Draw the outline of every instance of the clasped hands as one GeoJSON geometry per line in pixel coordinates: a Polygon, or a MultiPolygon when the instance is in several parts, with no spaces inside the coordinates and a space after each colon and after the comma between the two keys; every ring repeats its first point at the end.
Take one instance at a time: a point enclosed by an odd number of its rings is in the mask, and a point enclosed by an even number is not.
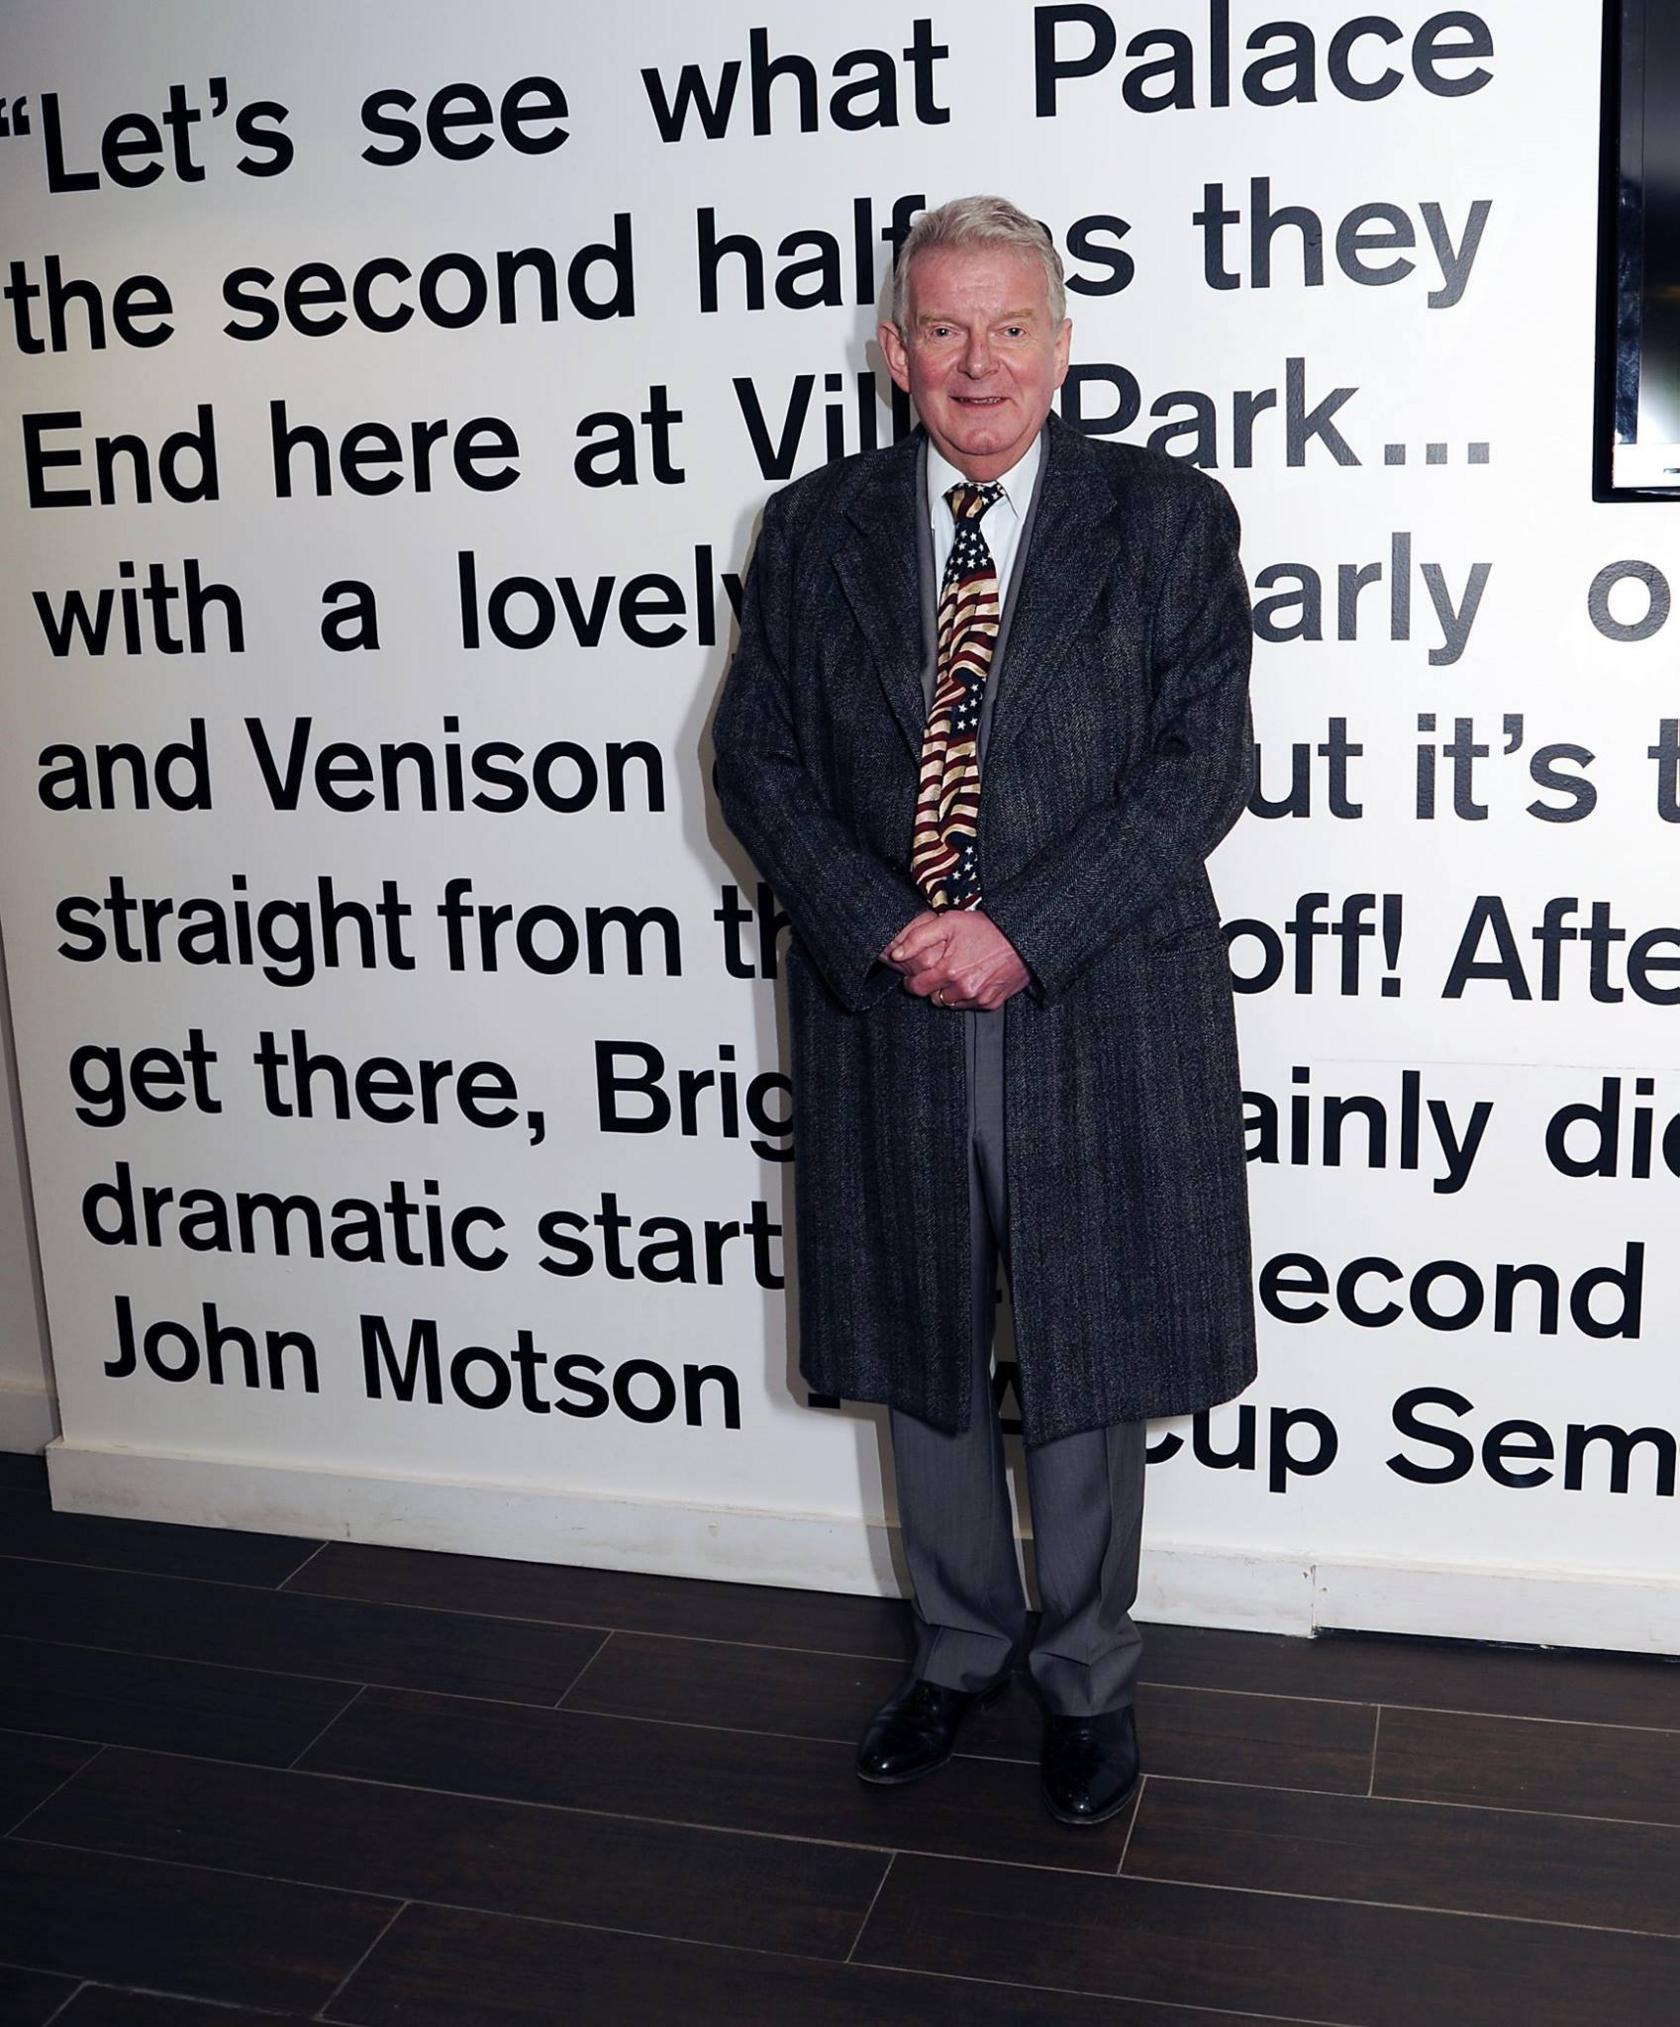
{"type": "Polygon", "coordinates": [[[1005,934],[979,909],[950,909],[918,913],[878,955],[901,972],[906,991],[929,998],[938,1006],[961,1010],[994,1010],[1029,983],[1030,972],[1005,934]]]}

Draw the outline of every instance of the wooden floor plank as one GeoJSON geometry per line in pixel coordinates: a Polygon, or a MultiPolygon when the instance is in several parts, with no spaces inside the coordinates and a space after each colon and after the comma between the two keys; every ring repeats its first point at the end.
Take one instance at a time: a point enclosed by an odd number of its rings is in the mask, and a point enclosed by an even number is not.
{"type": "Polygon", "coordinates": [[[396,1903],[169,1864],[142,1863],[105,1854],[61,1849],[11,1836],[0,1840],[0,1959],[42,1970],[241,2004],[312,2011],[325,2001],[389,1920],[396,1903]]]}
{"type": "Polygon", "coordinates": [[[1152,1777],[1145,1786],[1123,1868],[1126,1876],[1421,1906],[1534,1920],[1627,1928],[1680,1937],[1680,1829],[1575,1821],[1518,1812],[1324,1794],[1294,1793],[1152,1777]]]}
{"type": "Polygon", "coordinates": [[[314,2016],[291,2012],[256,2011],[169,1995],[86,1984],[64,2012],[52,2020],[52,2027],[309,2027],[314,2016]]]}
{"type": "MultiPolygon", "coordinates": [[[[902,1666],[853,1657],[616,1633],[562,1699],[568,1709],[854,1742],[872,1712],[903,1676],[902,1666]]],[[[1140,1746],[1151,1771],[1362,1794],[1368,1789],[1376,1712],[1373,1706],[1200,1691],[1145,1684],[1136,1694],[1140,1746]]],[[[974,1712],[959,1734],[963,1754],[1038,1761],[1044,1712],[1027,1677],[1018,1675],[1010,1694],[990,1709],[974,1712]]]]}
{"type": "MultiPolygon", "coordinates": [[[[693,1580],[349,1543],[328,1543],[287,1587],[319,1595],[659,1634],[667,1633],[901,1661],[909,1650],[909,1610],[896,1600],[693,1580]]],[[[1146,1624],[1142,1679],[1162,1684],[1680,1728],[1680,1666],[1658,1657],[1495,1648],[1450,1641],[1405,1641],[1384,1636],[1332,1635],[1318,1639],[1146,1624]]],[[[219,1539],[228,1554],[261,1556],[264,1537],[226,1531],[161,1528],[157,1540],[194,1534],[219,1539]]],[[[26,1485],[44,1478],[25,1457],[26,1485]]],[[[111,1530],[150,1524],[111,1521],[111,1530]]],[[[286,1555],[300,1544],[287,1537],[286,1555]]]]}
{"type": "Polygon", "coordinates": [[[851,1746],[383,1690],[368,1690],[303,1756],[300,1767],[627,1815],[885,1848],[913,1848],[1112,1872],[1118,1864],[1130,1814],[1092,1829],[1073,1829],[1055,1822],[1041,1804],[1036,1766],[962,1756],[923,1780],[893,1788],[870,1787],[856,1779],[851,1746]]]}
{"type": "Polygon", "coordinates": [[[45,1491],[0,1490],[0,1554],[273,1588],[298,1567],[319,1543],[310,1538],[57,1511],[45,1491]]]}
{"type": "MultiPolygon", "coordinates": [[[[1368,1635],[1331,1634],[1316,1639],[1145,1623],[1141,1680],[1152,1684],[1639,1724],[1680,1725],[1680,1664],[1643,1655],[1575,1654],[1368,1635]]],[[[289,1587],[323,1594],[602,1626],[635,1633],[682,1635],[901,1662],[911,1650],[909,1609],[902,1601],[673,1578],[335,1542],[325,1546],[289,1587]]]]}
{"type": "Polygon", "coordinates": [[[659,1824],[292,1772],[245,1768],[112,1748],[81,1781],[72,1781],[31,1818],[24,1835],[56,1843],[235,1870],[394,1899],[419,1899],[516,1914],[645,1930],[649,1933],[844,1958],[887,1868],[885,1853],[659,1824]]]}
{"type": "MultiPolygon", "coordinates": [[[[0,1725],[77,1739],[181,1751],[270,1765],[286,1765],[357,1692],[360,1684],[23,1639],[0,1637],[0,1725]]],[[[308,1657],[293,1654],[294,1665],[308,1657]]]]}
{"type": "Polygon", "coordinates": [[[1059,1985],[1094,1993],[1356,2023],[1363,2027],[1486,2027],[1509,2021],[1539,2027],[1672,2027],[1680,1944],[1664,1938],[1122,1878],[1109,1879],[909,1855],[896,1860],[854,1954],[857,1962],[1059,1985]]]}
{"type": "Polygon", "coordinates": [[[53,2018],[76,1987],[76,1979],[0,1963],[0,2027],[40,2027],[53,2018]]]}
{"type": "Polygon", "coordinates": [[[1142,1674],[1150,1682],[1444,1709],[1680,1728],[1680,1662],[1655,1656],[1500,1648],[1469,1642],[1334,1633],[1312,1638],[1179,1626],[1145,1625],[1142,1674]]]}
{"type": "Polygon", "coordinates": [[[743,1641],[900,1660],[911,1651],[909,1608],[897,1600],[630,1573],[542,1563],[336,1542],[323,1549],[287,1588],[319,1595],[495,1614],[549,1622],[743,1641]]]}
{"type": "Polygon", "coordinates": [[[417,1906],[406,1908],[323,2018],[370,2027],[552,2027],[559,2018],[569,2027],[674,2027],[674,2023],[727,2022],[732,2027],[1263,2027],[1248,2016],[1140,2006],[963,1980],[931,1978],[780,1955],[714,1948],[417,1906]]]}
{"type": "Polygon", "coordinates": [[[45,1494],[48,1488],[48,1479],[44,1455],[39,1452],[20,1452],[0,1451],[0,1491],[20,1491],[45,1494]]]}
{"type": "Polygon", "coordinates": [[[1144,1684],[1135,1693],[1141,1762],[1149,1773],[1363,1795],[1368,1787],[1377,1712],[1369,1706],[1144,1684]]]}
{"type": "MultiPolygon", "coordinates": [[[[747,1729],[829,1740],[851,1740],[906,1673],[903,1662],[787,1648],[615,1632],[561,1700],[564,1708],[747,1729]]],[[[1022,1757],[1035,1713],[1026,1685],[1020,1681],[992,1712],[976,1712],[962,1730],[964,1746],[983,1735],[998,1756],[1022,1757]]]]}
{"type": "Polygon", "coordinates": [[[569,1626],[524,1624],[458,1612],[426,1611],[245,1587],[0,1559],[0,1625],[34,1638],[229,1665],[234,1664],[327,1677],[339,1681],[388,1683],[453,1693],[553,1703],[600,1644],[601,1633],[569,1626]]]}
{"type": "Polygon", "coordinates": [[[1376,1757],[1375,1792],[1384,1795],[1680,1825],[1680,1733],[1404,1710],[1384,1712],[1376,1757]]]}
{"type": "Polygon", "coordinates": [[[14,1730],[0,1730],[0,1836],[5,1833],[98,1751],[97,1745],[14,1730]]]}

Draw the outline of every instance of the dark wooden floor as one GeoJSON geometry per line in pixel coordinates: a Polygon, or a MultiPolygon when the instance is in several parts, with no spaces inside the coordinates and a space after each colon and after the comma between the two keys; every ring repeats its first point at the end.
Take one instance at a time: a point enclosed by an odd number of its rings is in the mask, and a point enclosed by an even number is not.
{"type": "Polygon", "coordinates": [[[954,1764],[904,1790],[867,1790],[850,1769],[855,1732],[903,1671],[905,1607],[874,1600],[53,1514],[38,1458],[0,1460],[0,2027],[225,2027],[304,2020],[374,2027],[633,2027],[642,2022],[794,2023],[800,2027],[1308,2021],[1375,2027],[1632,2027],[1680,2022],[1680,1668],[1657,1660],[1344,1636],[1316,1640],[1149,1627],[1137,1712],[1147,1774],[1135,1805],[1098,1831],[1065,1830],[1043,1811],[1036,1786],[1037,1708],[1023,1683],[973,1725],[954,1764]]]}

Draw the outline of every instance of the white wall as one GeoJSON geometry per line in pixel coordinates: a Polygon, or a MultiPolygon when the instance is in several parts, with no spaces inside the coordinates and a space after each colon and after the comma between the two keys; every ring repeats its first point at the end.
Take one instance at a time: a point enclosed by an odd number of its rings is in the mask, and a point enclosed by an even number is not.
{"type": "MultiPolygon", "coordinates": [[[[1594,623],[1588,587],[1620,558],[1680,571],[1671,514],[1589,501],[1598,84],[1596,7],[1487,0],[1492,55],[1429,58],[1431,8],[1397,9],[1398,41],[1355,44],[1352,74],[1402,73],[1381,100],[1350,99],[1322,70],[1345,9],[1296,7],[1321,69],[1316,102],[1260,106],[1243,95],[1244,39],[1271,10],[1235,5],[1232,104],[1211,104],[1208,9],[1162,6],[1196,64],[1192,109],[1136,110],[1122,89],[1144,13],[1125,9],[1115,57],[1034,112],[1034,8],[996,3],[928,12],[917,105],[915,6],[548,9],[119,6],[80,0],[8,14],[5,77],[35,118],[10,144],[5,243],[114,291],[126,275],[160,276],[175,303],[168,343],[103,349],[6,355],[8,413],[80,412],[53,448],[134,430],[154,445],[213,410],[220,497],[29,510],[20,424],[5,434],[1,895],[64,1435],[48,1454],[55,1498],[68,1507],[782,1582],[895,1589],[878,1413],[808,1409],[787,1349],[788,1299],[730,1238],[717,1284],[543,1271],[545,1214],[679,1221],[784,1221],[790,1171],[722,1131],[709,1097],[694,1135],[600,1130],[596,1045],[639,1043],[677,1067],[755,1075],[779,1060],[774,991],[724,964],[719,895],[753,879],[709,802],[704,731],[725,666],[728,600],[704,571],[739,571],[766,491],[737,382],[781,425],[799,374],[816,375],[791,469],[819,461],[833,373],[848,447],[874,311],[852,284],[854,200],[870,199],[877,234],[899,196],[1002,186],[1074,245],[1076,277],[1129,285],[1072,302],[1088,419],[1134,377],[1143,412],[1126,435],[1213,417],[1203,450],[1240,505],[1260,621],[1254,696],[1268,794],[1345,719],[1357,816],[1332,813],[1315,756],[1310,817],[1244,817],[1214,867],[1244,977],[1276,942],[1283,973],[1239,1003],[1246,1081],[1261,1103],[1364,1094],[1389,1107],[1389,1160],[1307,1158],[1252,1168],[1256,1265],[1274,1281],[1257,1385],[1152,1471],[1143,1608],[1153,1615],[1303,1629],[1317,1622],[1672,1650],[1680,1624],[1673,1486],[1676,1174],[1570,1179],[1546,1160],[1546,1122],[1614,1078],[1650,1078],[1658,1128],[1680,1108],[1672,981],[1675,830],[1659,816],[1650,747],[1675,709],[1671,634],[1611,639],[1643,606],[1626,583],[1594,623]],[[447,713],[462,743],[653,742],[666,801],[572,813],[274,808],[245,721],[283,749],[304,717],[316,742],[443,741],[447,713]],[[492,1272],[192,1248],[171,1198],[155,1245],[103,1246],[85,1228],[84,1194],[125,1166],[136,1186],[379,1200],[393,1185],[501,1213],[509,1260],[492,1272]],[[247,898],[400,894],[415,968],[350,966],[286,987],[247,963],[187,964],[167,922],[159,961],[71,963],[54,913],[67,895],[247,898]],[[529,248],[558,256],[558,317],[233,339],[222,288],[229,275],[529,248]],[[250,1059],[261,1029],[342,1055],[495,1061],[545,1120],[540,1145],[526,1128],[274,1117],[250,1059]],[[275,498],[270,402],[335,436],[358,423],[499,417],[518,437],[517,482],[476,492],[442,464],[429,491],[275,498]],[[449,969],[435,906],[451,877],[516,910],[667,909],[682,957],[630,975],[612,929],[599,970],[449,969]],[[565,93],[564,146],[374,166],[360,110],[369,94],[538,77],[565,93]],[[213,614],[206,653],[51,653],[36,607],[192,559],[243,601],[242,653],[213,614]],[[214,806],[48,810],[35,757],[52,743],[179,742],[202,719],[214,806]],[[540,1352],[535,1408],[369,1397],[360,1337],[431,1318],[440,1346],[540,1352]],[[770,86],[770,133],[752,134],[749,68],[727,135],[661,142],[642,71],[743,62],[768,14],[767,51],[816,65],[818,130],[799,132],[797,84],[770,86]],[[116,1371],[120,1302],[138,1327],[223,1322],[308,1335],[318,1383],[116,1371]],[[74,1049],[181,1050],[199,1032],[216,1101],[100,1126],[74,1116],[74,1049]],[[580,645],[562,607],[543,647],[462,646],[457,556],[475,552],[480,596],[513,575],[609,598],[600,645],[580,645]],[[718,309],[700,308],[695,242],[703,207],[786,268],[834,235],[843,301],[746,309],[738,259],[724,261],[718,309]],[[106,123],[164,109],[180,85],[189,167],[125,188],[99,162],[106,123]],[[573,469],[603,410],[639,418],[668,389],[671,484],[638,424],[639,484],[588,488],[573,469]],[[576,250],[608,238],[630,217],[634,315],[579,315],[564,286],[576,250]],[[1576,940],[1543,994],[1534,933],[1552,896],[1613,911],[1601,998],[1576,940]],[[1484,974],[1448,992],[1480,896],[1500,897],[1532,996],[1484,974]],[[1464,817],[1440,761],[1437,815],[1418,815],[1416,748],[1466,718],[1483,746],[1464,817]],[[574,1355],[664,1369],[630,1380],[631,1409],[675,1395],[665,1420],[588,1406],[545,1362],[574,1355]],[[1324,279],[1306,283],[1302,233],[1283,225],[1257,288],[1248,227],[1254,178],[1318,218],[1324,279]],[[378,591],[378,651],[332,652],[320,639],[323,587],[349,578],[378,591]],[[845,132],[829,113],[836,84],[866,85],[876,49],[894,53],[898,124],[845,132]],[[1540,747],[1584,747],[1597,805],[1580,822],[1527,771],[1540,747]],[[1559,1277],[1560,1322],[1542,1332],[1532,1284],[1496,1328],[1499,1264],[1559,1277]],[[1459,1134],[1490,1105],[1463,1187],[1445,1192],[1435,1120],[1459,1134]],[[1589,1438],[1568,1482],[1570,1429],[1647,1430],[1612,1490],[1610,1437],[1589,1438]],[[740,1425],[725,1427],[717,1378],[684,1419],[684,1367],[727,1369],[740,1425]],[[1237,213],[1217,268],[1196,218],[1213,183],[1237,213]],[[55,93],[63,166],[99,187],[49,190],[46,94],[55,93]],[[1624,1265],[1643,1246],[1638,1324],[1598,1270],[1624,1265]],[[644,592],[639,645],[613,598],[640,572],[673,580],[644,592]],[[1356,895],[1402,899],[1398,949],[1355,906],[1356,895]],[[235,121],[250,116],[296,145],[284,174],[235,121]],[[1382,1261],[1312,1321],[1301,1314],[1359,1258],[1382,1261]],[[1416,1166],[1398,1160],[1410,1072],[1422,1111],[1416,1166]],[[1598,1325],[1583,1331],[1568,1291],[1598,1272],[1598,1325]],[[1240,390],[1259,392],[1250,453],[1232,438],[1240,390]],[[1396,1424],[1417,1388],[1433,1437],[1396,1424]],[[1475,1274],[1487,1307],[1447,1329],[1475,1274]]],[[[1065,66],[1092,45],[1090,15],[1054,31],[1065,66]]],[[[47,491],[90,482],[62,465],[40,473],[47,491]]],[[[599,258],[582,277],[598,303],[613,279],[599,258]]]]}

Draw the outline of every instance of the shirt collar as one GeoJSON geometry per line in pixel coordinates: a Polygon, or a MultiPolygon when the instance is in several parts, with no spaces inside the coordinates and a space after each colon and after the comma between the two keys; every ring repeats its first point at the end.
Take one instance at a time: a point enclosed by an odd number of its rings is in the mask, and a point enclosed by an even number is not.
{"type": "MultiPolygon", "coordinates": [[[[1043,432],[1042,427],[1025,453],[999,480],[1004,488],[1004,496],[1018,521],[1025,520],[1042,457],[1043,432]]],[[[935,511],[944,504],[943,495],[952,485],[966,482],[965,476],[944,457],[930,437],[928,441],[926,481],[929,508],[935,511]]]]}

